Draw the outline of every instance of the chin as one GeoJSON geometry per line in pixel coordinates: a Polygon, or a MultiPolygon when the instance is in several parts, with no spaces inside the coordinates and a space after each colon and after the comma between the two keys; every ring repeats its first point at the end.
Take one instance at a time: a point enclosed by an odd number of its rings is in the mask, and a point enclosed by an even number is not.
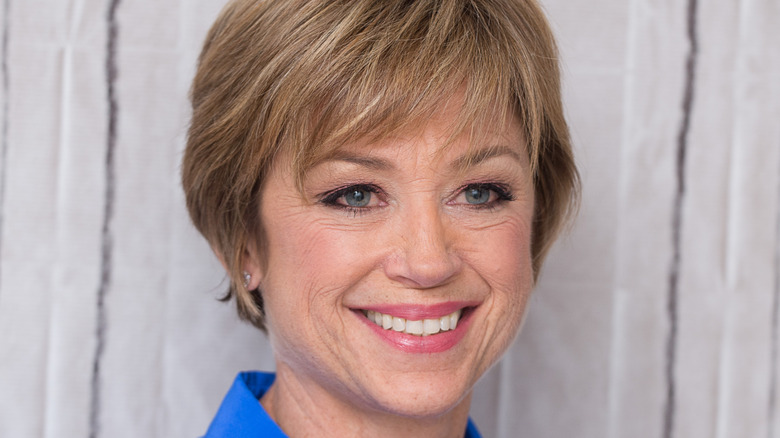
{"type": "Polygon", "coordinates": [[[404,373],[394,377],[390,381],[374,386],[380,391],[373,391],[368,396],[370,400],[367,405],[375,410],[402,417],[422,419],[440,417],[461,406],[465,405],[467,411],[474,383],[477,379],[454,376],[450,373],[438,371],[430,371],[417,373],[404,373]]]}

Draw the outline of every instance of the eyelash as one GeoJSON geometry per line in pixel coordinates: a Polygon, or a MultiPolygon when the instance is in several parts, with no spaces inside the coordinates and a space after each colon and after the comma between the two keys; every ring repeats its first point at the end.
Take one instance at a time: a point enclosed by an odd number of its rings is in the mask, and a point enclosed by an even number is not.
{"type": "Polygon", "coordinates": [[[380,197],[385,193],[377,186],[372,184],[362,183],[357,184],[353,184],[341,187],[317,196],[321,199],[319,202],[329,207],[338,209],[346,212],[354,216],[356,216],[367,213],[373,207],[355,207],[340,203],[339,200],[344,196],[351,192],[359,190],[368,192],[374,195],[379,195],[380,197]]]}
{"type": "Polygon", "coordinates": [[[494,210],[506,202],[510,202],[515,200],[515,197],[509,187],[505,184],[494,182],[487,183],[470,183],[463,186],[458,190],[458,196],[470,188],[474,188],[487,189],[495,193],[497,197],[494,201],[488,202],[484,204],[466,204],[466,207],[477,210],[486,210],[490,211],[494,210]]]}
{"type": "MultiPolygon", "coordinates": [[[[382,199],[384,192],[379,187],[373,184],[365,183],[360,183],[343,186],[338,188],[324,193],[317,196],[320,200],[321,204],[344,211],[354,216],[365,214],[375,207],[356,207],[347,205],[339,202],[341,198],[351,192],[359,190],[369,192],[373,195],[377,195],[382,199]]],[[[464,193],[467,189],[472,188],[487,189],[496,194],[496,199],[484,204],[463,204],[468,208],[476,210],[486,210],[490,211],[494,210],[506,202],[514,201],[515,197],[510,189],[507,185],[496,182],[489,182],[487,183],[472,183],[466,184],[459,188],[455,197],[459,196],[464,193]]]]}

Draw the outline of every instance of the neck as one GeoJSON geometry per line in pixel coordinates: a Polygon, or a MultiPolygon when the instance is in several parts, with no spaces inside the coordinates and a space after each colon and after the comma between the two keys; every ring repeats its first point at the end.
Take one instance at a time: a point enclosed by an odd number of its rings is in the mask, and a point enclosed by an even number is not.
{"type": "Polygon", "coordinates": [[[276,380],[260,401],[267,413],[289,437],[318,436],[394,436],[436,438],[463,438],[466,427],[471,396],[470,392],[457,406],[439,415],[411,417],[368,407],[359,400],[348,400],[333,393],[311,381],[294,374],[290,369],[278,363],[276,380]]]}

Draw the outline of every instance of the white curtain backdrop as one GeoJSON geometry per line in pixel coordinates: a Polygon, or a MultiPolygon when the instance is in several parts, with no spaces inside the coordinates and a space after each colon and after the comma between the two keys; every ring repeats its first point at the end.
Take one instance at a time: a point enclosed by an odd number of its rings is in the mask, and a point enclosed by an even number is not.
{"type": "MultiPolygon", "coordinates": [[[[578,222],[553,250],[533,299],[526,328],[503,360],[478,385],[472,414],[487,438],[604,438],[780,438],[778,295],[780,283],[780,0],[543,0],[561,44],[566,105],[585,188],[578,222]]],[[[202,39],[225,0],[0,0],[0,371],[0,437],[194,437],[203,433],[238,370],[273,368],[269,346],[262,333],[237,321],[233,306],[215,300],[225,287],[222,270],[185,215],[178,170],[188,119],[187,92],[202,39]]]]}

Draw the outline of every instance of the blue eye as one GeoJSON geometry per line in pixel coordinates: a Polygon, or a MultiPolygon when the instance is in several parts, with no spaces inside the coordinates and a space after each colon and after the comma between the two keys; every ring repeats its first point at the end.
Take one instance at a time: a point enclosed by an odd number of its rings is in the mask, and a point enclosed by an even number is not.
{"type": "Polygon", "coordinates": [[[465,198],[467,203],[474,205],[485,204],[490,200],[491,196],[491,191],[489,188],[482,186],[468,186],[464,191],[465,198]]]}
{"type": "Polygon", "coordinates": [[[498,183],[473,183],[467,185],[460,190],[458,197],[458,203],[462,203],[463,205],[478,209],[486,208],[491,209],[500,205],[505,202],[514,200],[514,197],[506,185],[498,183]]]}
{"type": "Polygon", "coordinates": [[[350,188],[347,192],[343,194],[344,201],[348,206],[353,207],[363,207],[367,206],[370,202],[371,198],[371,192],[363,188],[357,187],[355,188],[350,188]]]}
{"type": "Polygon", "coordinates": [[[382,193],[379,188],[371,184],[356,184],[337,189],[325,194],[321,195],[321,202],[329,206],[363,212],[376,206],[378,201],[374,199],[374,194],[382,193]]]}

